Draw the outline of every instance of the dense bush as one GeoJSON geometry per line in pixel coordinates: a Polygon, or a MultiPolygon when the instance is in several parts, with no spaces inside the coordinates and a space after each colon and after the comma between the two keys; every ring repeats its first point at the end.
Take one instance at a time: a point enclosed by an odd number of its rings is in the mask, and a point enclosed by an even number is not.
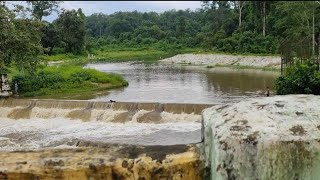
{"type": "Polygon", "coordinates": [[[277,40],[273,37],[269,36],[265,36],[265,37],[259,34],[248,31],[246,31],[242,33],[235,33],[231,36],[224,39],[222,38],[216,38],[217,40],[215,44],[215,45],[218,49],[219,50],[232,53],[234,52],[241,53],[253,53],[270,54],[275,54],[278,47],[278,44],[277,40]]]}
{"type": "Polygon", "coordinates": [[[61,92],[70,90],[83,89],[90,89],[99,88],[99,84],[104,84],[104,87],[116,87],[125,86],[129,83],[120,76],[116,74],[111,74],[102,72],[92,69],[84,69],[80,67],[76,66],[70,66],[64,65],[58,67],[54,66],[45,68],[38,71],[34,75],[28,74],[19,74],[13,77],[12,83],[18,82],[18,93],[26,96],[41,95],[47,94],[51,91],[48,90],[57,90],[61,92]]]}
{"type": "Polygon", "coordinates": [[[295,63],[292,67],[288,68],[286,73],[284,76],[280,76],[276,81],[276,88],[277,94],[283,95],[286,94],[314,94],[319,95],[320,93],[320,73],[318,70],[318,66],[310,62],[307,62],[302,64],[298,63],[295,63]]]}

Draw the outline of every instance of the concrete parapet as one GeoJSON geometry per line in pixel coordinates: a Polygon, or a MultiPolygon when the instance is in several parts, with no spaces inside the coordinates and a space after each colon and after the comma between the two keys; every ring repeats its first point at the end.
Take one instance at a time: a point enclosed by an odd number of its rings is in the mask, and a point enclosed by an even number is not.
{"type": "Polygon", "coordinates": [[[214,106],[203,111],[204,133],[204,159],[208,170],[210,168],[211,179],[217,180],[226,179],[268,180],[311,179],[320,179],[320,110],[320,96],[308,95],[288,95],[286,96],[279,96],[249,99],[238,103],[214,106]]]}

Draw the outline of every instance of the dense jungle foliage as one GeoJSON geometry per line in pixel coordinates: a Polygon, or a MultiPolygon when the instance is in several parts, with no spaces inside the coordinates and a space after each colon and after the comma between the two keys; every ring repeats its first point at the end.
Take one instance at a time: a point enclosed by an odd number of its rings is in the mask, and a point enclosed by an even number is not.
{"type": "MultiPolygon", "coordinates": [[[[86,16],[81,9],[73,10],[66,10],[59,7],[60,1],[27,1],[28,6],[17,5],[7,1],[0,1],[0,71],[4,72],[12,67],[25,74],[38,74],[37,68],[45,58],[52,55],[84,57],[88,54],[104,53],[113,54],[116,58],[123,59],[123,57],[116,52],[128,47],[132,53],[137,49],[145,49],[144,53],[151,50],[158,58],[168,56],[166,52],[191,48],[232,53],[277,54],[281,40],[288,38],[294,40],[303,37],[309,37],[315,40],[316,44],[320,44],[320,3],[316,1],[201,1],[202,7],[194,11],[188,10],[172,10],[161,13],[151,12],[118,12],[111,14],[98,13],[86,16]],[[55,11],[59,13],[58,18],[52,22],[47,22],[42,19],[55,11]],[[8,8],[9,2],[14,8],[8,8]]],[[[137,51],[136,59],[154,58],[137,51]]]]}
{"type": "MultiPolygon", "coordinates": [[[[86,54],[103,47],[107,49],[129,47],[137,48],[146,47],[161,50],[191,48],[200,48],[225,52],[240,53],[275,54],[282,39],[288,38],[309,37],[313,36],[313,22],[311,18],[320,19],[320,4],[310,1],[201,1],[203,7],[194,11],[188,10],[172,10],[161,13],[151,12],[117,12],[109,15],[100,13],[85,16],[81,9],[75,10],[69,10],[59,9],[59,1],[27,1],[29,5],[27,8],[17,4],[13,10],[8,8],[5,1],[1,1],[0,8],[0,24],[1,28],[0,35],[0,67],[15,62],[19,68],[35,71],[36,64],[41,61],[40,54],[62,54],[66,53],[79,54],[86,54]],[[58,18],[51,23],[42,20],[54,11],[60,12],[58,18]],[[29,12],[30,16],[26,16],[29,12]]],[[[314,25],[315,29],[314,34],[315,40],[319,40],[320,21],[315,21],[314,25]]]]}

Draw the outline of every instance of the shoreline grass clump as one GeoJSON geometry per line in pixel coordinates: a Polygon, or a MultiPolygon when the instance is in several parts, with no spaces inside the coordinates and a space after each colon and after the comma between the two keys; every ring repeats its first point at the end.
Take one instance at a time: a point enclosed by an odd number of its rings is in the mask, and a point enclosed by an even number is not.
{"type": "Polygon", "coordinates": [[[33,74],[17,74],[13,77],[12,82],[13,89],[16,81],[18,84],[18,92],[20,96],[30,97],[33,96],[39,96],[60,93],[74,92],[79,91],[79,92],[88,91],[101,90],[127,86],[128,82],[121,76],[117,74],[101,72],[93,69],[83,68],[79,66],[69,65],[63,65],[59,66],[49,66],[41,68],[33,74]]]}

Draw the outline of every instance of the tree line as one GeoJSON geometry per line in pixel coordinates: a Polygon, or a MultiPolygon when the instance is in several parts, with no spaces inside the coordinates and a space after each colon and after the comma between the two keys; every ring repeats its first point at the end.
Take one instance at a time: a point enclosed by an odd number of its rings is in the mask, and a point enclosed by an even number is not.
{"type": "Polygon", "coordinates": [[[151,12],[117,12],[109,15],[101,13],[96,13],[86,17],[81,10],[66,10],[59,8],[59,1],[28,1],[29,7],[16,5],[14,9],[9,9],[4,1],[0,1],[0,68],[9,63],[16,63],[19,68],[33,71],[36,64],[41,61],[41,54],[71,53],[80,54],[91,52],[103,46],[112,47],[148,47],[159,48],[164,50],[176,48],[200,48],[235,53],[256,53],[273,54],[278,53],[279,45],[283,39],[289,38],[293,40],[297,40],[302,37],[312,38],[314,47],[319,44],[320,20],[320,3],[316,1],[201,1],[202,7],[194,11],[188,10],[172,10],[161,13],[151,12]],[[43,20],[44,17],[49,15],[54,11],[60,11],[57,19],[50,23],[43,20]]]}
{"type": "Polygon", "coordinates": [[[320,18],[320,3],[317,1],[296,1],[292,2],[286,1],[202,1],[202,8],[194,11],[186,10],[173,10],[162,13],[151,12],[147,13],[137,12],[119,12],[109,15],[99,13],[88,16],[85,21],[88,39],[90,46],[98,47],[106,44],[117,44],[125,46],[146,46],[155,45],[158,47],[166,47],[173,48],[170,46],[181,47],[200,47],[208,49],[213,49],[225,52],[250,53],[262,53],[273,54],[278,53],[279,45],[283,39],[297,40],[305,37],[314,39],[312,45],[319,44],[320,18]]]}

